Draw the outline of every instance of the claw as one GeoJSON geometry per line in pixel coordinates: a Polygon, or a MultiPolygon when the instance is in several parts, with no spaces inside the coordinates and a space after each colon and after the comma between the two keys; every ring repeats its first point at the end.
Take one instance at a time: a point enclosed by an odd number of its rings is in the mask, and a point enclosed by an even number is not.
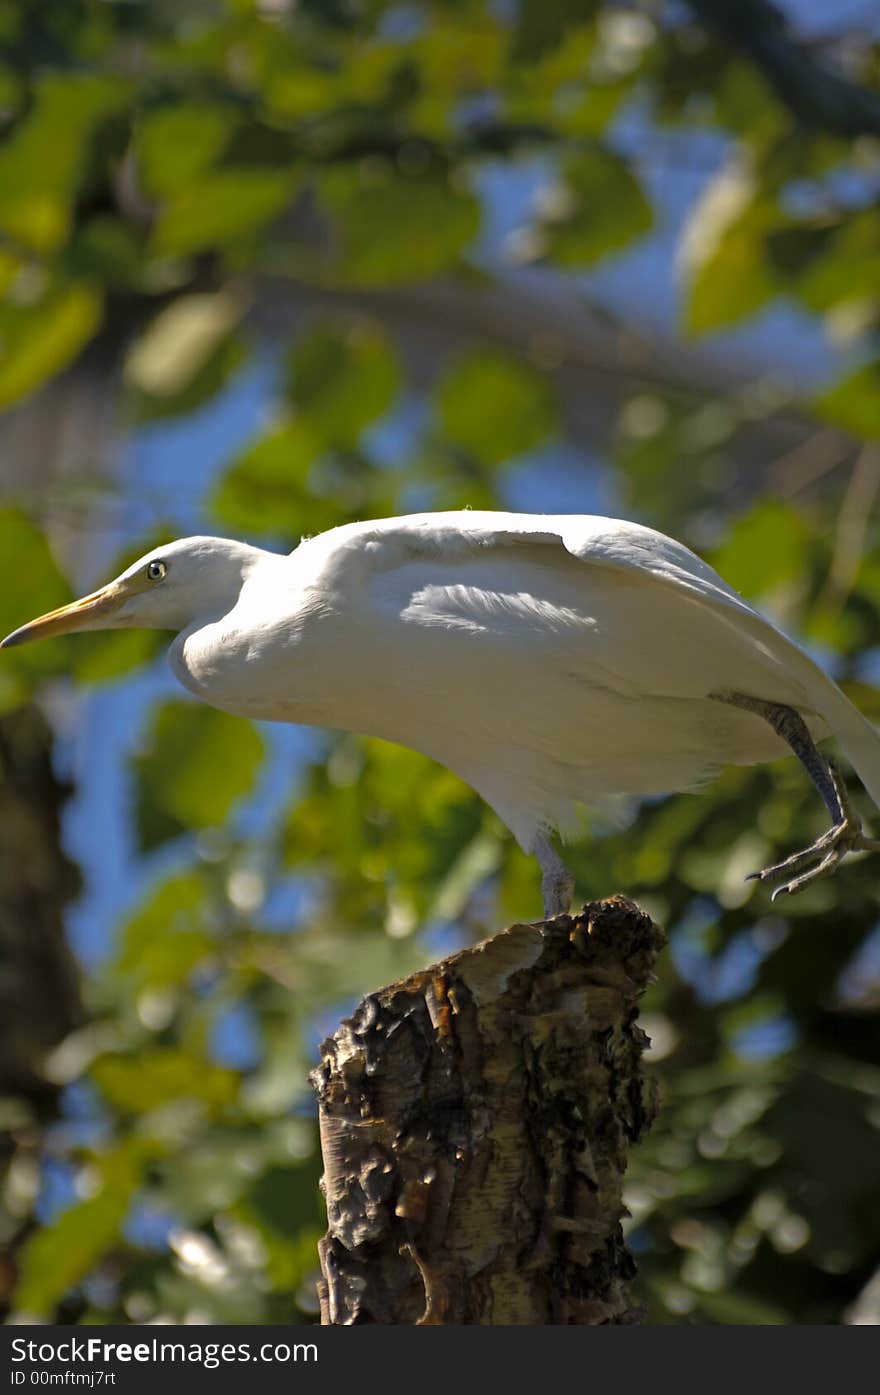
{"type": "Polygon", "coordinates": [[[819,792],[831,817],[832,827],[809,846],[774,865],[749,875],[745,880],[765,880],[787,878],[773,893],[772,900],[784,893],[793,894],[820,878],[834,871],[848,853],[859,851],[880,852],[880,841],[864,834],[858,816],[853,809],[842,777],[833,762],[826,759],[817,749],[801,714],[794,708],[737,692],[711,692],[710,697],[754,713],[766,720],[797,756],[819,792]]]}
{"type": "Polygon", "coordinates": [[[784,894],[792,895],[821,878],[831,874],[850,852],[863,851],[880,852],[880,841],[865,835],[858,817],[851,805],[848,794],[836,769],[830,767],[835,789],[840,801],[841,819],[808,847],[769,867],[749,875],[746,880],[756,879],[762,882],[792,873],[797,873],[773,891],[771,901],[784,894]]]}

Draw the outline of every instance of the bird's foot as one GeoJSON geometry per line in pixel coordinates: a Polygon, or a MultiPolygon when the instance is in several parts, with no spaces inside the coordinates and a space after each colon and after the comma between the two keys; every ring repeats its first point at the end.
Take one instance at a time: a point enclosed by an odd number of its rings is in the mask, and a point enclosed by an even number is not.
{"type": "Polygon", "coordinates": [[[859,851],[880,852],[880,840],[869,837],[864,833],[858,816],[852,807],[847,790],[837,770],[828,764],[841,812],[840,817],[829,830],[806,848],[771,866],[751,874],[748,879],[756,879],[762,882],[786,878],[772,893],[772,900],[783,894],[794,894],[820,878],[831,874],[849,853],[859,851]]]}
{"type": "Polygon", "coordinates": [[[561,915],[569,915],[571,908],[575,886],[574,878],[564,867],[561,872],[546,873],[542,879],[543,912],[545,921],[561,915]]]}
{"type": "Polygon", "coordinates": [[[570,912],[574,893],[575,883],[574,878],[554,849],[546,831],[539,831],[532,846],[542,871],[543,919],[549,920],[561,915],[566,915],[570,912]]]}

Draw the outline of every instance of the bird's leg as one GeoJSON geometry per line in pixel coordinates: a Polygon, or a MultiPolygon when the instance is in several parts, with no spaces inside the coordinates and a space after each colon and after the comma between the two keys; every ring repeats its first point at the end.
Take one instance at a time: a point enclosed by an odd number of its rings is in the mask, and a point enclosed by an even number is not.
{"type": "Polygon", "coordinates": [[[551,844],[548,836],[542,832],[536,838],[533,849],[542,871],[542,887],[544,918],[548,920],[570,912],[574,889],[574,879],[551,844]]]}
{"type": "Polygon", "coordinates": [[[835,766],[818,751],[801,716],[791,707],[736,693],[710,694],[711,697],[762,716],[789,746],[801,762],[820,794],[831,816],[832,827],[806,848],[773,865],[750,875],[761,881],[786,879],[773,893],[772,900],[783,893],[793,894],[821,877],[832,873],[849,851],[880,851],[880,841],[865,836],[842,779],[835,766]]]}

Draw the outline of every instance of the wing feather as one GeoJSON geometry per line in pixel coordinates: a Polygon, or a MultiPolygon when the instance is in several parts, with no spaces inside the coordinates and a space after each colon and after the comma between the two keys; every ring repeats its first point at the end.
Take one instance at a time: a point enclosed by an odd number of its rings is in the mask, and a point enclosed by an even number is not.
{"type": "MultiPolygon", "coordinates": [[[[880,801],[880,735],[812,658],[734,590],[712,567],[679,542],[643,525],[594,515],[527,515],[523,513],[466,511],[409,515],[340,527],[309,541],[310,550],[323,549],[330,573],[341,567],[346,588],[360,584],[399,608],[397,615],[423,623],[488,632],[487,617],[506,615],[521,625],[529,621],[529,586],[517,593],[516,576],[529,576],[529,568],[554,569],[572,579],[571,557],[583,565],[585,614],[600,576],[651,584],[642,591],[630,589],[629,620],[637,619],[624,647],[613,632],[603,650],[584,649],[584,664],[620,662],[622,691],[630,691],[639,660],[639,643],[653,651],[654,663],[643,665],[644,697],[689,663],[694,685],[706,676],[702,697],[718,691],[717,674],[725,674],[727,687],[788,704],[833,729],[877,805],[880,801]],[[656,631],[655,614],[676,633],[667,655],[656,631]],[[482,559],[485,565],[485,586],[469,564],[482,559]],[[417,599],[417,584],[423,574],[432,580],[417,599]],[[499,588],[499,574],[511,584],[499,588]],[[675,596],[690,603],[679,608],[675,596]]],[[[533,621],[555,621],[565,629],[564,607],[545,607],[533,621]]]]}
{"type": "MultiPolygon", "coordinates": [[[[880,735],[813,659],[723,580],[708,564],[682,544],[657,531],[628,521],[589,515],[530,515],[464,511],[413,515],[354,526],[374,574],[388,572],[424,558],[448,564],[453,577],[456,565],[468,559],[488,558],[519,550],[542,553],[542,565],[552,566],[567,555],[592,568],[624,578],[649,580],[668,595],[677,593],[713,620],[734,651],[742,652],[747,640],[751,656],[766,673],[767,689],[750,695],[788,702],[807,715],[817,715],[834,731],[875,802],[880,808],[880,735]]],[[[456,607],[463,622],[468,619],[468,603],[464,588],[456,587],[456,607]]],[[[478,611],[488,603],[473,594],[469,604],[474,623],[479,623],[478,611]]],[[[754,663],[743,680],[754,684],[754,663]]]]}

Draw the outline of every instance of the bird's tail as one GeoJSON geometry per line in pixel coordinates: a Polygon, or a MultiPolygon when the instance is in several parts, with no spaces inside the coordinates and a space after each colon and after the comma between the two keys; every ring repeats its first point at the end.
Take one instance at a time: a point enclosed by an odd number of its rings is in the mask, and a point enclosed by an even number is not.
{"type": "Polygon", "coordinates": [[[841,747],[875,804],[880,810],[880,733],[845,696],[836,686],[832,684],[833,700],[825,700],[820,709],[829,724],[841,747]]]}

